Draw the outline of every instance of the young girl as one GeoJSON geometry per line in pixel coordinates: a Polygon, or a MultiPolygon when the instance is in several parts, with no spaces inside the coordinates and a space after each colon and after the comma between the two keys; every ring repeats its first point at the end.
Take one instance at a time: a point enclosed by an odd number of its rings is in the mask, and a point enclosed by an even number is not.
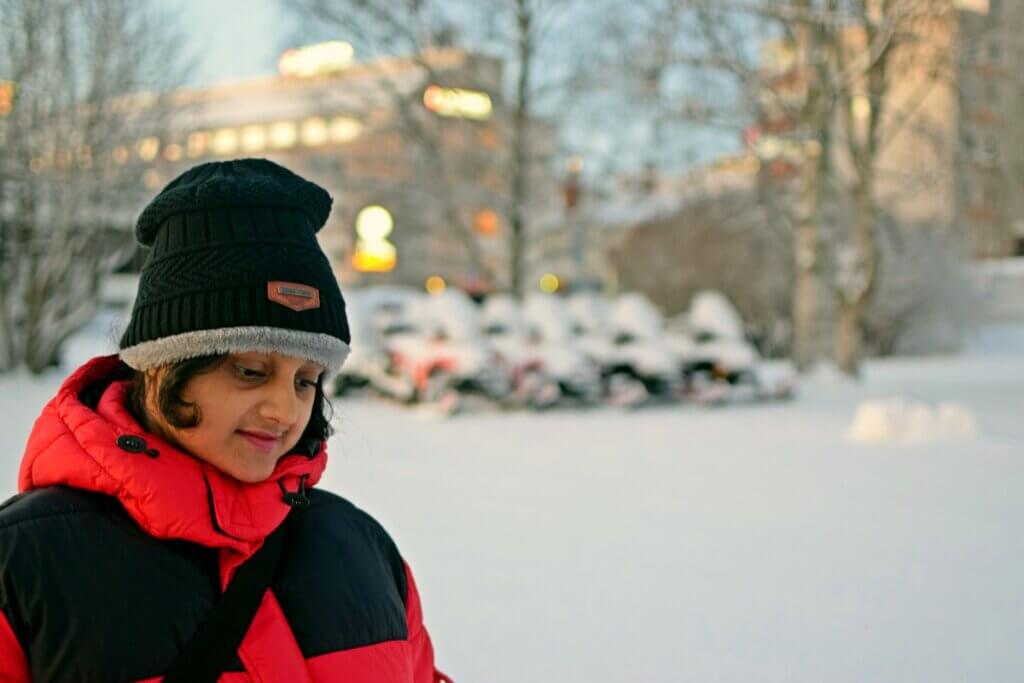
{"type": "Polygon", "coordinates": [[[315,235],[327,220],[332,200],[322,188],[267,160],[248,159],[199,165],[172,182],[142,211],[136,237],[149,249],[131,319],[116,356],[95,358],[73,373],[42,412],[31,433],[19,475],[20,494],[0,507],[0,681],[6,683],[62,681],[197,681],[288,683],[433,683],[447,679],[436,671],[413,577],[390,537],[372,518],[342,498],[314,488],[324,470],[329,423],[323,386],[345,359],[350,338],[341,292],[315,235]]]}

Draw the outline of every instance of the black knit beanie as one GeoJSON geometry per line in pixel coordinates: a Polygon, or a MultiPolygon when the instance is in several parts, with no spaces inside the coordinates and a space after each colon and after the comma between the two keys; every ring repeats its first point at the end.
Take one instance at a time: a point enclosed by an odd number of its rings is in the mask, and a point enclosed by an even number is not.
{"type": "Polygon", "coordinates": [[[333,200],[323,188],[266,159],[244,159],[202,164],[185,172],[164,188],[143,211],[136,226],[137,240],[151,250],[143,267],[130,322],[120,342],[120,356],[132,369],[143,370],[203,355],[249,351],[274,352],[315,361],[335,374],[349,352],[350,335],[342,295],[327,259],[315,236],[327,220],[333,200]]]}

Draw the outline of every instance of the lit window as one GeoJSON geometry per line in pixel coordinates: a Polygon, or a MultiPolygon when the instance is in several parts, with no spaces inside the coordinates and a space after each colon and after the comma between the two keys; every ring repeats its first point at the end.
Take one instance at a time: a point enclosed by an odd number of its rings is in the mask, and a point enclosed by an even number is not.
{"type": "Polygon", "coordinates": [[[486,92],[455,88],[446,88],[435,85],[430,85],[424,90],[423,99],[424,106],[429,110],[443,116],[467,118],[477,120],[486,120],[492,115],[492,101],[486,92]]]}
{"type": "Polygon", "coordinates": [[[168,161],[176,161],[182,158],[183,152],[181,144],[172,143],[164,147],[163,154],[164,158],[168,161]]]}
{"type": "Polygon", "coordinates": [[[332,119],[330,125],[329,135],[331,142],[340,143],[348,142],[358,137],[361,131],[361,123],[356,119],[349,117],[339,116],[332,119]]]}
{"type": "Polygon", "coordinates": [[[270,124],[269,131],[269,144],[271,148],[278,149],[290,148],[295,145],[297,138],[297,132],[295,123],[290,121],[281,121],[270,124]]]}
{"type": "Polygon", "coordinates": [[[199,131],[189,134],[187,141],[187,149],[189,157],[194,158],[202,156],[206,154],[210,143],[210,134],[206,131],[199,131]]]}
{"type": "Polygon", "coordinates": [[[242,128],[241,135],[241,146],[243,151],[250,152],[258,152],[263,150],[266,145],[266,131],[264,127],[259,125],[250,125],[242,128]]]}
{"type": "Polygon", "coordinates": [[[229,155],[235,153],[238,148],[239,138],[237,130],[230,128],[223,128],[216,131],[213,135],[211,147],[214,153],[220,155],[229,155]]]}
{"type": "Polygon", "coordinates": [[[139,158],[145,161],[152,161],[157,155],[160,148],[159,139],[155,137],[147,137],[138,141],[136,148],[139,158]]]}
{"type": "Polygon", "coordinates": [[[304,146],[311,147],[324,144],[328,138],[328,128],[324,119],[319,117],[312,117],[303,121],[301,131],[301,141],[304,146]]]}

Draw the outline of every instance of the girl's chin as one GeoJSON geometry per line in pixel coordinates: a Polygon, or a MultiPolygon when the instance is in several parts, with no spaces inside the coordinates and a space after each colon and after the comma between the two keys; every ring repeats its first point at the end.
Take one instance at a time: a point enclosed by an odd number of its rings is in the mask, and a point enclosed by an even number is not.
{"type": "Polygon", "coordinates": [[[265,481],[274,473],[272,468],[269,470],[260,470],[258,471],[248,470],[236,472],[226,472],[232,477],[243,483],[254,484],[265,481]]]}

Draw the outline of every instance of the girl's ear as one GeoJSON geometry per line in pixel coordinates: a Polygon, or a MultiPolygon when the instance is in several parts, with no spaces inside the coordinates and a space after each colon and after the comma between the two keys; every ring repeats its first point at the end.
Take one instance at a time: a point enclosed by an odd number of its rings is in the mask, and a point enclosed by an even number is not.
{"type": "Polygon", "coordinates": [[[143,405],[145,419],[147,428],[152,429],[163,423],[159,394],[160,386],[166,372],[166,366],[156,367],[144,371],[144,382],[143,405]]]}
{"type": "Polygon", "coordinates": [[[161,368],[152,368],[144,371],[144,384],[145,390],[144,395],[147,411],[158,404],[158,395],[159,383],[161,375],[161,368]]]}

